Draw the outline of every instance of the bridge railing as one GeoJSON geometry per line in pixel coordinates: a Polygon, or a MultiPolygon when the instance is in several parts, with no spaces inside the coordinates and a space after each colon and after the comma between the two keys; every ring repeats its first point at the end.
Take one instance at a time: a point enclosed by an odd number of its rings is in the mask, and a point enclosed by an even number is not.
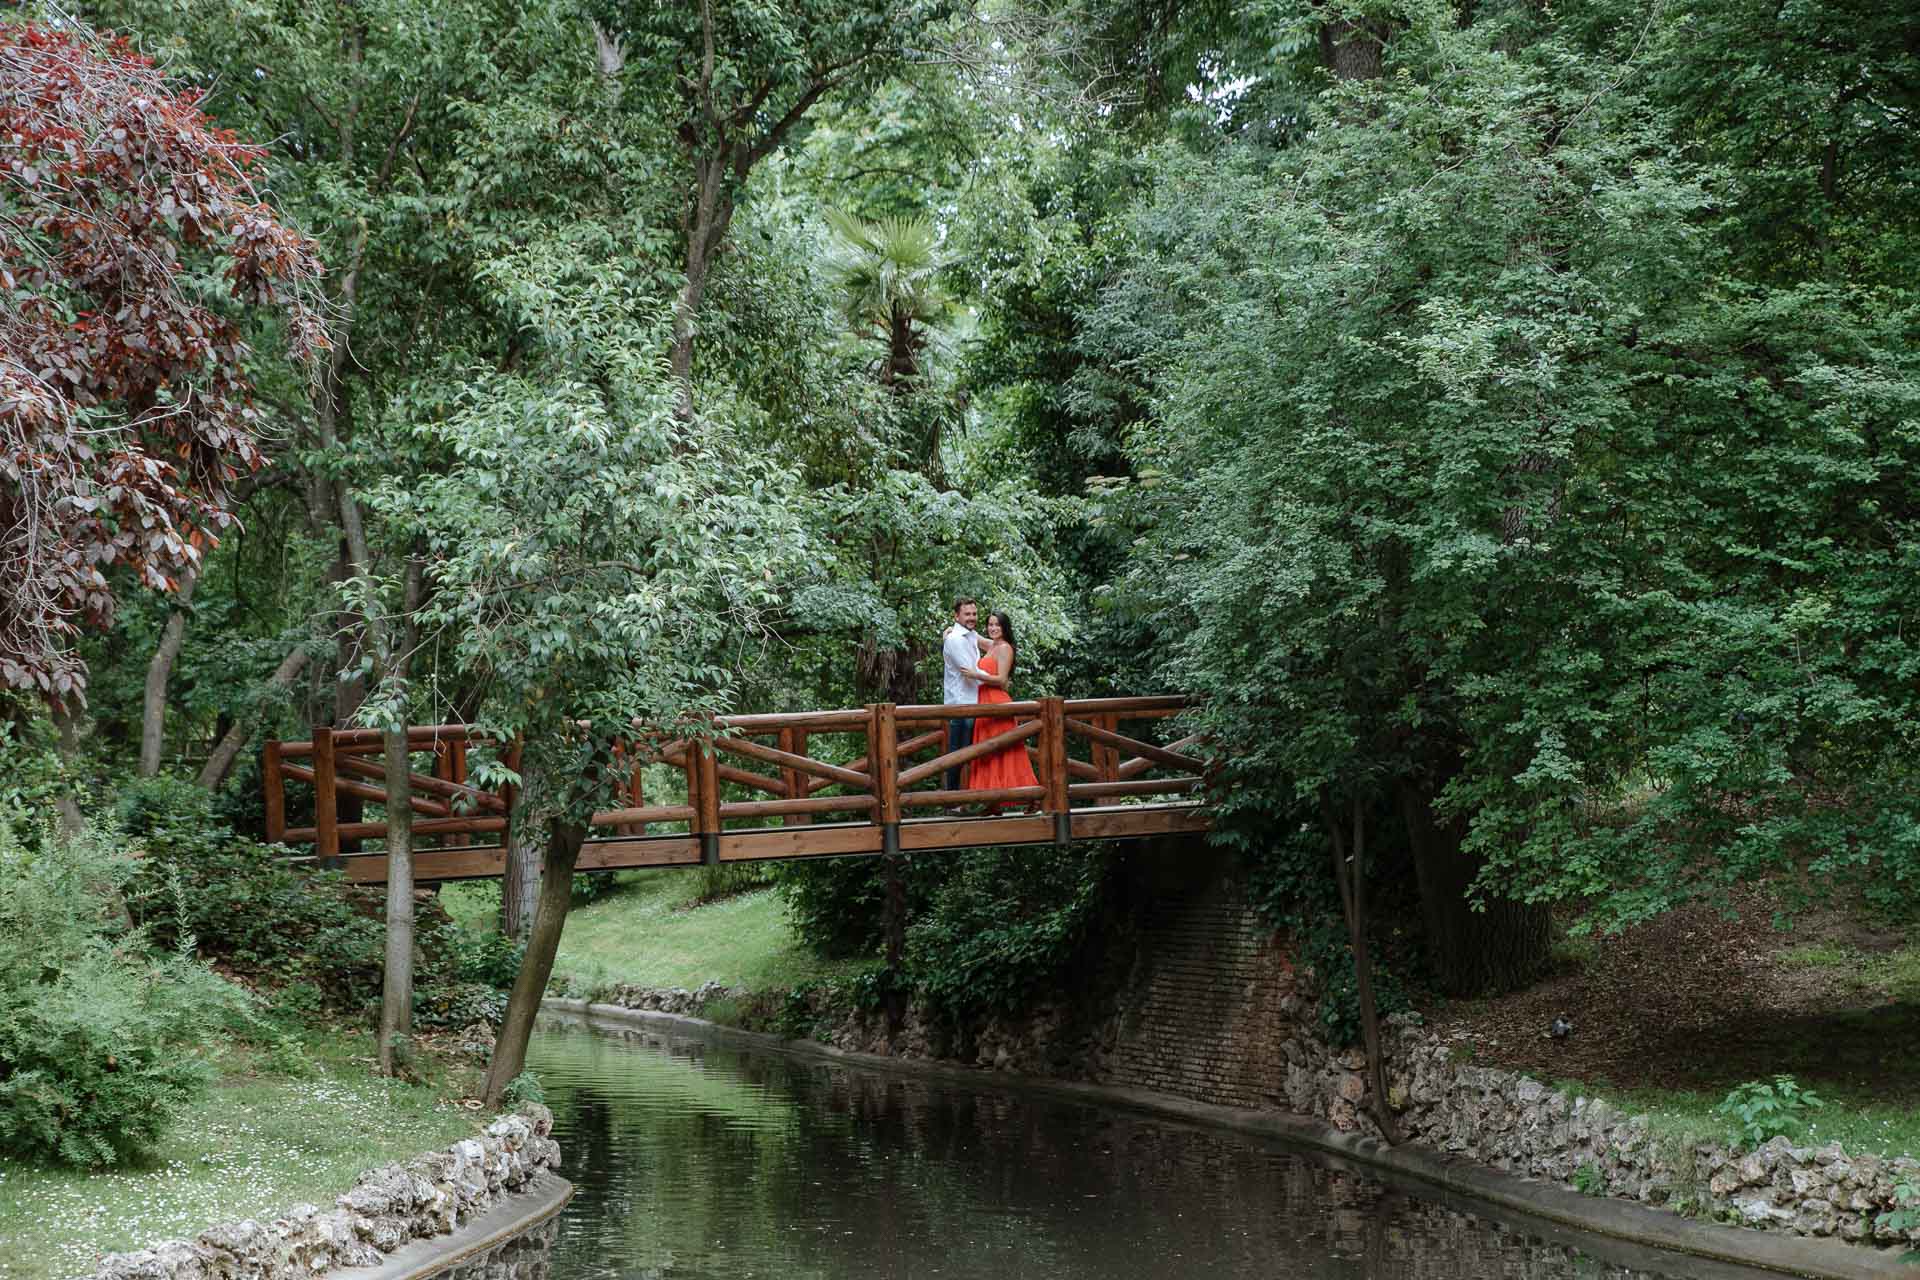
{"type": "MultiPolygon", "coordinates": [[[[1000,831],[994,842],[1068,841],[1081,828],[1095,834],[1129,834],[1132,802],[1154,799],[1191,806],[1205,769],[1192,736],[1159,743],[1144,734],[1188,705],[1180,696],[1090,699],[1047,698],[994,705],[992,716],[1016,722],[1010,732],[946,751],[948,721],[977,716],[976,707],[879,703],[856,709],[717,717],[713,734],[631,752],[634,766],[623,787],[626,805],[593,815],[594,835],[696,843],[697,861],[899,850],[904,822],[913,847],[965,846],[981,818],[1028,826],[1000,831]],[[1039,785],[986,790],[945,789],[943,774],[1015,745],[1029,756],[1039,785]],[[665,764],[676,778],[659,802],[647,803],[647,766],[665,764]],[[1117,810],[1097,820],[1074,822],[1075,811],[1117,810]]],[[[379,731],[320,728],[310,740],[267,743],[263,764],[268,837],[289,844],[311,843],[321,858],[336,859],[351,842],[385,837],[386,822],[343,815],[342,802],[387,804],[383,739],[379,731]],[[315,817],[311,825],[286,825],[288,782],[310,786],[315,817]]],[[[409,756],[431,756],[430,772],[409,766],[414,836],[447,849],[474,847],[475,836],[501,842],[515,798],[511,787],[490,791],[468,781],[468,749],[482,739],[464,724],[409,727],[409,756]]],[[[517,749],[503,751],[509,767],[517,766],[517,749]]]]}

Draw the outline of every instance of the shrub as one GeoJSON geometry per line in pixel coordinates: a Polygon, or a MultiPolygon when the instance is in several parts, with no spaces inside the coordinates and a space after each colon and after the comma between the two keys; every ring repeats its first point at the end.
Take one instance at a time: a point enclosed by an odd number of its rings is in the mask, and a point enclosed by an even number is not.
{"type": "Polygon", "coordinates": [[[951,873],[936,889],[908,935],[908,964],[914,983],[931,1011],[955,1017],[978,1011],[1011,1012],[1024,1008],[1036,991],[1058,981],[1076,960],[1090,924],[1103,909],[1110,855],[1098,847],[1056,854],[1033,850],[977,850],[951,859],[951,873]]]}
{"type": "Polygon", "coordinates": [[[483,984],[504,990],[510,988],[517,975],[525,953],[525,944],[495,930],[476,932],[450,923],[433,933],[432,940],[444,951],[451,976],[458,981],[483,984]]]}
{"type": "Polygon", "coordinates": [[[1755,1147],[1775,1137],[1792,1135],[1802,1130],[1809,1111],[1823,1107],[1825,1102],[1811,1091],[1800,1087],[1792,1076],[1783,1074],[1774,1076],[1772,1082],[1752,1081],[1735,1086],[1713,1112],[1734,1122],[1736,1142],[1755,1147]]]}
{"type": "MultiPolygon", "coordinates": [[[[240,837],[216,818],[217,798],[194,784],[156,777],[129,784],[120,795],[115,816],[146,855],[130,887],[129,904],[135,917],[165,945],[192,937],[200,951],[274,987],[276,1005],[308,1017],[329,1010],[360,1013],[379,999],[384,961],[384,891],[350,887],[341,875],[291,861],[287,849],[240,837]]],[[[497,936],[462,935],[429,899],[417,911],[416,997],[425,1022],[499,1020],[483,990],[509,985],[518,966],[520,947],[497,936]]]]}
{"type": "Polygon", "coordinates": [[[37,847],[43,828],[27,822],[27,815],[52,811],[63,790],[64,767],[54,744],[51,723],[43,716],[10,717],[15,704],[10,694],[0,691],[0,821],[10,818],[15,824],[15,838],[22,847],[37,847]]]}
{"type": "Polygon", "coordinates": [[[135,871],[133,859],[111,848],[111,832],[90,840],[66,841],[43,834],[32,849],[20,839],[16,824],[0,813],[0,1153],[85,1167],[118,1163],[152,1148],[178,1113],[208,1084],[210,1069],[197,1050],[246,1016],[246,995],[194,960],[185,945],[170,953],[155,950],[147,933],[128,924],[125,893],[135,871]]]}
{"type": "Polygon", "coordinates": [[[719,863],[698,868],[698,889],[690,905],[703,905],[765,888],[776,883],[776,863],[719,863]]]}
{"type": "Polygon", "coordinates": [[[289,861],[287,850],[242,838],[214,818],[211,793],[174,779],[152,778],[129,784],[120,795],[115,816],[146,856],[132,885],[130,903],[136,917],[165,944],[191,936],[204,954],[219,957],[238,970],[291,988],[310,987],[322,1006],[357,1010],[379,995],[385,937],[376,898],[350,890],[338,872],[319,872],[289,861]]]}
{"type": "Polygon", "coordinates": [[[592,873],[575,873],[571,881],[571,904],[578,907],[613,895],[619,887],[616,871],[600,871],[592,873]]]}
{"type": "Polygon", "coordinates": [[[775,875],[796,933],[814,952],[829,959],[873,954],[881,946],[885,895],[885,870],[881,860],[849,858],[799,862],[778,866],[775,875]]]}
{"type": "Polygon", "coordinates": [[[421,1028],[462,1028],[478,1021],[497,1026],[503,1021],[508,997],[500,988],[482,982],[452,981],[423,985],[417,989],[414,1006],[414,1024],[421,1028]]]}
{"type": "Polygon", "coordinates": [[[516,1108],[526,1103],[544,1104],[546,1099],[542,1086],[537,1076],[530,1072],[523,1071],[508,1082],[503,1092],[503,1101],[508,1107],[516,1108]]]}
{"type": "MultiPolygon", "coordinates": [[[[1881,1213],[1876,1220],[1876,1225],[1884,1230],[1912,1231],[1920,1228],[1920,1182],[1900,1182],[1895,1189],[1895,1198],[1898,1208],[1881,1213]]],[[[1902,1254],[1900,1261],[1907,1264],[1920,1264],[1920,1250],[1910,1250],[1902,1254]]]]}

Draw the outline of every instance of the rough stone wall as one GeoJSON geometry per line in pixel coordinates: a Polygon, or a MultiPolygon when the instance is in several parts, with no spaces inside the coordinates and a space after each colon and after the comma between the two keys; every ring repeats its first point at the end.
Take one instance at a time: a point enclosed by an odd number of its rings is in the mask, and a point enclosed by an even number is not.
{"type": "MultiPolygon", "coordinates": [[[[1920,1245],[1920,1228],[1903,1233],[1877,1225],[1878,1216],[1893,1208],[1898,1185],[1920,1185],[1920,1159],[1848,1155],[1837,1143],[1808,1149],[1778,1137],[1747,1153],[1713,1142],[1691,1144],[1656,1133],[1644,1116],[1627,1116],[1601,1100],[1566,1096],[1520,1073],[1456,1064],[1450,1047],[1402,1019],[1388,1034],[1388,1092],[1408,1140],[1517,1173],[1572,1185],[1578,1175],[1591,1191],[1760,1227],[1852,1241],[1920,1245]]],[[[1327,1054],[1319,1068],[1298,1072],[1300,1108],[1324,1116],[1347,1091],[1364,1097],[1364,1083],[1351,1062],[1327,1054]]],[[[1354,1126],[1372,1129],[1363,1114],[1354,1126]]]]}
{"type": "Polygon", "coordinates": [[[95,1273],[95,1280],[301,1280],[339,1268],[376,1265],[390,1252],[415,1240],[445,1234],[533,1179],[540,1171],[559,1168],[560,1150],[551,1137],[552,1115],[545,1107],[526,1103],[515,1113],[492,1122],[478,1138],[460,1140],[445,1150],[367,1171],[328,1211],[306,1203],[271,1221],[242,1220],[209,1228],[192,1241],[173,1240],[134,1252],[108,1255],[95,1273]]]}

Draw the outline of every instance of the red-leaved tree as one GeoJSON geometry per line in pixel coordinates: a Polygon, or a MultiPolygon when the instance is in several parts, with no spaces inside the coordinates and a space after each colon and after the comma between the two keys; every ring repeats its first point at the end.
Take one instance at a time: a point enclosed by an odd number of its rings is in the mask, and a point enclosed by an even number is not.
{"type": "Polygon", "coordinates": [[[228,486],[264,464],[242,329],[251,314],[273,313],[291,355],[305,361],[327,343],[315,287],[321,268],[312,242],[281,224],[255,185],[265,153],[212,126],[198,109],[199,93],[180,90],[123,39],[0,19],[0,685],[35,690],[57,706],[81,699],[86,675],[72,644],[82,628],[109,623],[115,601],[108,571],[121,566],[154,590],[170,591],[233,521],[228,486]]]}

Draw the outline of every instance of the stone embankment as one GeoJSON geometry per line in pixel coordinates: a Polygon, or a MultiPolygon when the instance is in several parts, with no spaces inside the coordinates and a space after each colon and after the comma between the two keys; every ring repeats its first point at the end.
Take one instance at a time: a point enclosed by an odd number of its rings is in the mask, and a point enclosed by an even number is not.
{"type": "Polygon", "coordinates": [[[378,1265],[392,1252],[415,1241],[446,1235],[510,1194],[525,1188],[544,1171],[558,1169],[561,1151],[551,1137],[552,1115],[543,1105],[528,1104],[488,1125],[481,1135],[409,1161],[368,1170],[328,1211],[311,1204],[296,1205],[283,1217],[267,1221],[243,1220],[212,1227],[193,1240],[168,1241],[136,1252],[107,1255],[93,1280],[302,1280],[341,1268],[378,1265]]]}
{"type": "MultiPolygon", "coordinates": [[[[1836,1144],[1807,1149],[1777,1138],[1752,1151],[1663,1135],[1643,1116],[1630,1116],[1597,1099],[1569,1096],[1518,1073],[1461,1063],[1459,1051],[1402,1014],[1386,1029],[1389,1102],[1404,1140],[1518,1175],[1715,1220],[1868,1244],[1920,1243],[1920,1228],[1903,1233],[1877,1225],[1903,1185],[1920,1185],[1920,1160],[1850,1155],[1836,1144]]],[[[985,1018],[959,1036],[913,1012],[891,1038],[880,1015],[836,1008],[828,991],[810,993],[816,1038],[841,1050],[905,1058],[967,1062],[985,1069],[1131,1087],[1142,1085],[1179,1096],[1316,1117],[1338,1130],[1378,1136],[1362,1055],[1330,1046],[1311,1032],[1317,1026],[1312,976],[1285,968],[1284,992],[1272,992],[1280,1037],[1257,1050],[1259,1088],[1222,1061],[1236,1052],[1230,1037],[1193,1038],[1183,1051],[1122,1006],[1090,1020],[1061,1004],[1043,1005],[1018,1018],[985,1018]],[[1144,1068],[1137,1044],[1152,1045],[1144,1068]]],[[[739,994],[712,983],[696,992],[623,986],[596,996],[609,1004],[674,1013],[696,1012],[708,999],[739,994]]]]}
{"type": "MultiPolygon", "coordinates": [[[[1901,1242],[1903,1233],[1877,1225],[1877,1218],[1895,1207],[1897,1186],[1920,1185],[1920,1160],[1847,1154],[1837,1143],[1805,1148],[1778,1137],[1750,1151],[1660,1134],[1644,1117],[1624,1114],[1601,1100],[1567,1096],[1519,1073],[1454,1063],[1451,1047],[1404,1025],[1394,1034],[1387,1089],[1405,1138],[1504,1170],[1693,1214],[1804,1235],[1885,1244],[1901,1242]]],[[[1353,1113],[1367,1098],[1361,1058],[1324,1053],[1289,1070],[1288,1100],[1298,1109],[1372,1129],[1371,1118],[1353,1113]]],[[[1920,1228],[1903,1234],[1907,1242],[1920,1247],[1920,1228]]]]}

